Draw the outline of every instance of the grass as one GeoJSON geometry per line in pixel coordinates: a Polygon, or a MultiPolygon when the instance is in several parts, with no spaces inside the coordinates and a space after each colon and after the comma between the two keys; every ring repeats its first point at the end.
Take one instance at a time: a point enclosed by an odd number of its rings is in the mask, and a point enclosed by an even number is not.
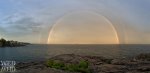
{"type": "Polygon", "coordinates": [[[72,72],[76,72],[87,73],[91,73],[90,69],[89,68],[89,63],[87,61],[83,60],[82,60],[77,64],[69,64],[71,63],[67,64],[64,64],[63,62],[55,60],[48,60],[46,63],[47,66],[51,68],[59,69],[68,71],[72,72]]]}

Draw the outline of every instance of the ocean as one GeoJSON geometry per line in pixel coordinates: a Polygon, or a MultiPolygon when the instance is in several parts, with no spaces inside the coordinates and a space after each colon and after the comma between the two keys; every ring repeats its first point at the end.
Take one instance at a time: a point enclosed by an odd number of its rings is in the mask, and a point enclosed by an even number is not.
{"type": "Polygon", "coordinates": [[[35,61],[44,60],[53,57],[57,55],[66,54],[71,54],[84,55],[97,56],[101,56],[111,58],[119,58],[128,57],[132,57],[141,53],[150,53],[150,45],[144,45],[136,44],[124,45],[126,44],[118,45],[104,45],[92,44],[76,45],[68,45],[70,44],[61,45],[55,44],[55,45],[33,44],[34,45],[30,45],[19,47],[10,47],[0,48],[0,60],[3,61],[8,61],[6,60],[13,61],[22,62],[31,61],[35,61]]]}

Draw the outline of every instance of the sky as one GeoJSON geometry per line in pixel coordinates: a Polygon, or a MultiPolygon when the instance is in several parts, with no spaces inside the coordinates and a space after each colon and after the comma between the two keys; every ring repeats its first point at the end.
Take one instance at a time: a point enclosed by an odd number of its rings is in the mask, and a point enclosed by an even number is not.
{"type": "Polygon", "coordinates": [[[61,44],[65,43],[70,44],[87,44],[85,43],[92,44],[90,43],[99,44],[114,44],[118,43],[123,44],[150,44],[150,28],[149,30],[150,24],[150,1],[148,0],[0,0],[0,36],[9,40],[15,40],[23,42],[35,43],[39,43],[43,44],[48,43],[57,43],[61,44]],[[57,34],[57,35],[58,36],[50,37],[54,35],[57,34]],[[52,40],[58,40],[58,42],[56,41],[49,41],[52,40]],[[60,38],[66,36],[65,38],[60,39],[60,38]],[[107,40],[114,40],[113,42],[107,40]],[[106,28],[102,30],[99,30],[103,28],[106,28]],[[94,39],[96,38],[100,39],[98,40],[94,39]],[[72,36],[67,36],[67,35],[71,35],[72,36]],[[90,29],[92,30],[88,30],[88,28],[90,29]],[[66,31],[62,30],[66,29],[66,31]],[[80,41],[79,39],[78,37],[80,37],[80,41]],[[71,38],[70,40],[67,38],[71,38]],[[79,24],[74,24],[77,23],[79,24]],[[87,23],[89,24],[84,24],[87,23]],[[77,39],[79,40],[74,40],[77,39]]]}
{"type": "Polygon", "coordinates": [[[119,43],[118,38],[118,36],[115,29],[111,23],[103,16],[95,13],[94,12],[84,11],[78,11],[80,12],[71,13],[67,15],[66,15],[55,24],[51,30],[50,35],[49,33],[49,38],[48,43],[53,44],[59,44],[61,43],[66,44],[70,43],[68,44],[109,44],[114,43],[112,44],[117,44],[119,43]]]}

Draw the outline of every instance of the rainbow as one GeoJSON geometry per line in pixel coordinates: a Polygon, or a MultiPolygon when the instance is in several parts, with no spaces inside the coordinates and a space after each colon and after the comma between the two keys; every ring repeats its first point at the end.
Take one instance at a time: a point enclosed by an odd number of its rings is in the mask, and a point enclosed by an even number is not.
{"type": "MultiPolygon", "coordinates": [[[[52,40],[56,40],[54,39],[49,38],[53,36],[52,33],[53,31],[54,33],[54,28],[59,25],[57,24],[64,19],[64,18],[73,14],[77,12],[73,12],[71,13],[66,14],[56,21],[55,25],[54,23],[49,33],[48,40],[47,39],[47,44],[49,44],[52,40]]],[[[120,40],[119,39],[118,33],[115,27],[115,25],[114,25],[104,16],[98,13],[90,11],[84,11],[82,12],[86,12],[90,13],[88,12],[96,14],[98,16],[100,16],[104,18],[110,25],[113,30],[113,31],[115,35],[115,39],[119,45],[120,41],[119,43],[120,40]]],[[[79,12],[81,12],[80,10],[79,12]]]]}

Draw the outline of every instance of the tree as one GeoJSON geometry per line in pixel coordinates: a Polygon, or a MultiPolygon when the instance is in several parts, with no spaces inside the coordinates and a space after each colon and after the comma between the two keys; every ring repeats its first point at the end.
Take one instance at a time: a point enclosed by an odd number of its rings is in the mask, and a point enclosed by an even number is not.
{"type": "Polygon", "coordinates": [[[7,42],[5,39],[1,38],[0,41],[0,45],[1,47],[5,47],[6,46],[6,42],[7,42]]]}

